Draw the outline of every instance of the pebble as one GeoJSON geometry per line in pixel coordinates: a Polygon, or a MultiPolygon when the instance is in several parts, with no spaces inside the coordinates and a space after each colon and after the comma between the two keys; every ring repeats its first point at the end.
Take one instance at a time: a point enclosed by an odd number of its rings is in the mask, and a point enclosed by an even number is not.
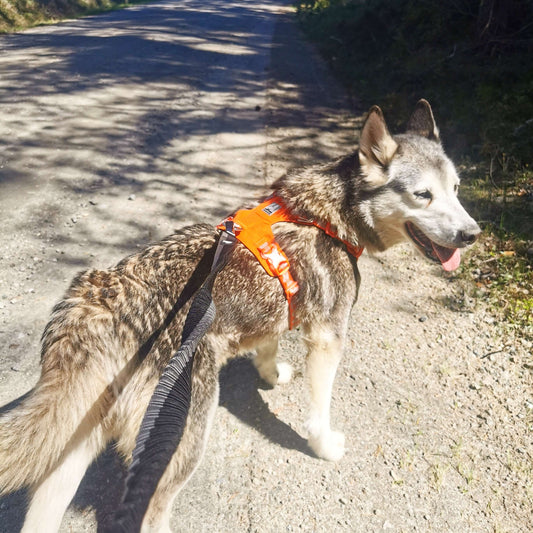
{"type": "Polygon", "coordinates": [[[403,480],[392,470],[391,469],[389,473],[395,483],[401,483],[403,480]]]}
{"type": "Polygon", "coordinates": [[[421,315],[423,316],[420,316],[418,320],[420,321],[418,322],[423,322],[427,321],[428,317],[425,315],[421,315]]]}
{"type": "Polygon", "coordinates": [[[128,198],[128,200],[132,201],[136,199],[136,195],[135,194],[131,194],[128,198]]]}

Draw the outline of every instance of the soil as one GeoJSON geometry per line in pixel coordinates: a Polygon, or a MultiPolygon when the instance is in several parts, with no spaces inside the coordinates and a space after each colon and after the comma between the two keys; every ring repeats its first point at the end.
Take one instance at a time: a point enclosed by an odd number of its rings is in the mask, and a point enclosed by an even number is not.
{"type": "MultiPolygon", "coordinates": [[[[0,238],[3,246],[0,261],[0,404],[7,409],[34,386],[39,376],[39,338],[51,310],[76,272],[92,266],[105,267],[181,225],[199,221],[216,223],[239,205],[261,195],[267,185],[291,167],[330,159],[354,149],[364,110],[349,101],[313,50],[301,39],[292,10],[282,1],[165,1],[0,38],[0,238]]],[[[296,373],[292,383],[273,389],[265,388],[247,357],[236,359],[222,370],[220,404],[205,458],[195,475],[175,500],[172,529],[181,532],[380,532],[524,532],[533,530],[533,401],[531,344],[500,325],[479,302],[469,299],[455,276],[424,260],[406,244],[375,257],[364,254],[359,262],[363,280],[359,301],[354,308],[346,353],[338,373],[332,401],[332,424],[346,433],[347,455],[335,465],[315,458],[307,446],[303,429],[306,402],[303,349],[297,330],[284,337],[280,357],[293,363],[296,373]]],[[[124,472],[111,447],[90,469],[64,518],[61,532],[93,531],[106,524],[121,494],[124,472]]],[[[21,528],[26,495],[21,491],[0,499],[0,532],[11,533],[21,528]]]]}

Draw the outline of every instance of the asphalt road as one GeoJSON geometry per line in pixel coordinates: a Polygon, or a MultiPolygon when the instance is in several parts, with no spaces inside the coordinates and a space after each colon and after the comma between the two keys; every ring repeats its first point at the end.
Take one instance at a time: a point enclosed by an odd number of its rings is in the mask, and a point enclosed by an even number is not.
{"type": "MultiPolygon", "coordinates": [[[[360,118],[322,64],[301,38],[286,0],[171,0],[0,37],[0,405],[9,405],[32,388],[39,375],[39,339],[50,312],[75,273],[91,266],[106,267],[147,243],[193,221],[216,222],[237,207],[261,195],[266,186],[291,166],[332,158],[353,148],[360,118]]],[[[348,451],[337,465],[316,459],[307,448],[304,435],[305,403],[302,352],[297,331],[282,341],[283,356],[297,368],[293,383],[275,390],[264,389],[248,359],[239,359],[222,371],[220,404],[204,462],[175,502],[172,528],[178,532],[268,532],[481,531],[527,531],[530,484],[519,465],[532,454],[523,402],[530,393],[531,379],[519,371],[529,348],[501,335],[484,311],[453,304],[460,299],[454,280],[403,247],[380,258],[361,257],[363,288],[353,318],[347,354],[339,372],[333,400],[333,425],[346,432],[348,451]],[[499,350],[497,359],[477,356],[499,350]]],[[[121,493],[124,472],[111,448],[91,467],[63,521],[61,532],[95,531],[107,521],[121,493]]],[[[26,497],[23,491],[0,499],[0,533],[19,531],[26,497]]]]}

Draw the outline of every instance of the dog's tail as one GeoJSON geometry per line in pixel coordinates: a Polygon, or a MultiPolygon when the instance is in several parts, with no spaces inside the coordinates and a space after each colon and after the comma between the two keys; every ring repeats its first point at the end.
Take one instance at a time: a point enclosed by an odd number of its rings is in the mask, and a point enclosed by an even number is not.
{"type": "Polygon", "coordinates": [[[39,481],[45,474],[59,459],[69,439],[72,435],[72,418],[64,398],[59,399],[56,395],[47,393],[47,385],[39,383],[34,391],[18,406],[0,417],[0,492],[5,493],[14,491],[24,486],[33,484],[39,481]]]}
{"type": "Polygon", "coordinates": [[[98,394],[90,399],[89,384],[71,382],[70,384],[60,383],[56,376],[48,374],[38,383],[33,391],[16,407],[0,416],[0,494],[15,491],[25,486],[37,484],[51,470],[83,439],[88,435],[101,418],[101,401],[94,401],[98,394]],[[88,405],[87,399],[92,405],[88,405]]]}

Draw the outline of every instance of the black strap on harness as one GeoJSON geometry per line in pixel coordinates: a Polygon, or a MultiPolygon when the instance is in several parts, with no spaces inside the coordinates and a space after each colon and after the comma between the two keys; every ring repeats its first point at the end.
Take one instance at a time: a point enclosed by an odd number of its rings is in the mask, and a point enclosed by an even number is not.
{"type": "Polygon", "coordinates": [[[127,475],[123,497],[109,529],[109,533],[134,533],[140,531],[143,519],[151,499],[163,474],[178,446],[183,434],[191,400],[191,377],[194,354],[199,343],[208,330],[215,318],[215,308],[212,297],[212,289],[217,274],[226,264],[236,241],[230,227],[220,236],[211,271],[196,294],[185,321],[180,348],[168,363],[151,398],[138,434],[131,464],[127,475]]]}

